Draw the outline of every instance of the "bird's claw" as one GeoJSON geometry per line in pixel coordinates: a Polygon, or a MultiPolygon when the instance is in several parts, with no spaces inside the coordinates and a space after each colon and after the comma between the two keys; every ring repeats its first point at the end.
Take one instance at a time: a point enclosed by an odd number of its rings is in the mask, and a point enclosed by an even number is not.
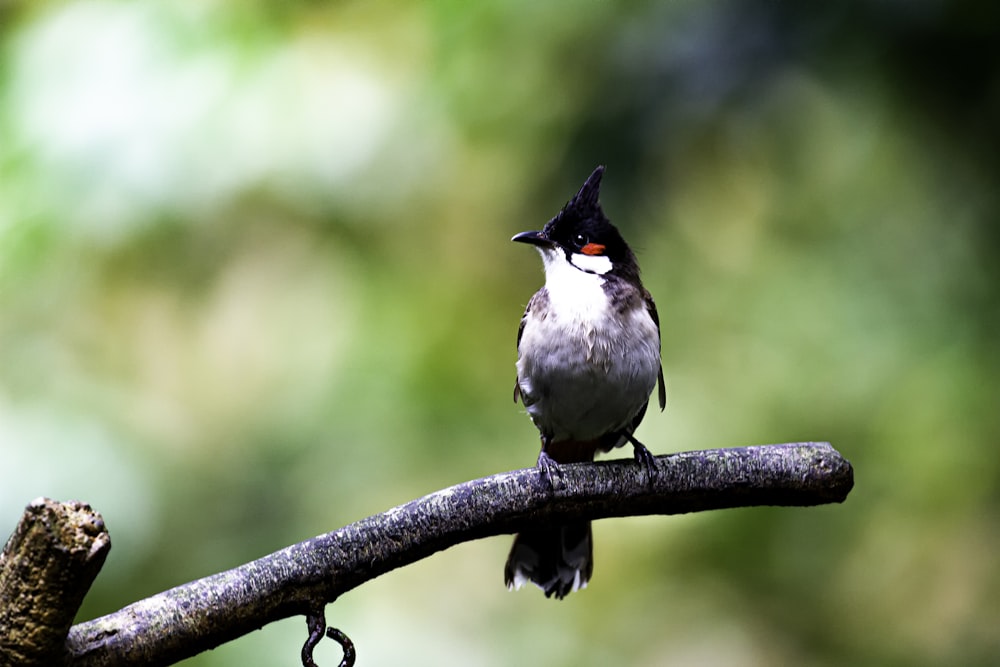
{"type": "Polygon", "coordinates": [[[634,456],[637,463],[645,468],[650,484],[654,478],[655,466],[656,466],[655,457],[646,447],[640,444],[634,444],[634,456]]]}
{"type": "Polygon", "coordinates": [[[647,475],[648,483],[652,486],[654,478],[656,463],[655,456],[640,442],[630,433],[626,432],[625,436],[634,448],[634,456],[636,463],[644,468],[647,475]]]}
{"type": "Polygon", "coordinates": [[[548,485],[549,489],[553,491],[562,486],[562,472],[558,463],[543,449],[539,453],[537,464],[542,480],[548,485]]]}

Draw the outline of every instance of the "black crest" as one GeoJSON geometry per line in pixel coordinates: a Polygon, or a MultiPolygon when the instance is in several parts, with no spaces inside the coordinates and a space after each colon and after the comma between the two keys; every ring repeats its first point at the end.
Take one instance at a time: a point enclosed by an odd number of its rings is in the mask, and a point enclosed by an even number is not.
{"type": "Polygon", "coordinates": [[[588,244],[598,244],[603,247],[602,254],[610,258],[620,273],[637,273],[634,256],[618,230],[610,221],[602,210],[599,200],[601,182],[605,168],[602,164],[594,170],[577,193],[562,209],[559,213],[546,224],[543,232],[547,238],[565,249],[567,254],[580,251],[582,247],[588,244]]]}

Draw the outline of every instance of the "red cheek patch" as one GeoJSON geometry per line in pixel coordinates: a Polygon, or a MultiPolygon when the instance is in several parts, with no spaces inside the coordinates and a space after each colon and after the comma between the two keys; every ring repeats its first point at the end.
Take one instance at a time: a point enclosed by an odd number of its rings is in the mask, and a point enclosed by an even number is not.
{"type": "Polygon", "coordinates": [[[605,245],[594,243],[588,243],[581,248],[581,252],[586,255],[595,256],[604,254],[605,249],[605,245]]]}

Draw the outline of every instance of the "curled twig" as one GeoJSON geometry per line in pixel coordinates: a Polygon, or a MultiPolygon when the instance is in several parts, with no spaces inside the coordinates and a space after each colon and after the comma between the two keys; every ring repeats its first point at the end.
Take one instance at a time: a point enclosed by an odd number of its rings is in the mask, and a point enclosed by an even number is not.
{"type": "Polygon", "coordinates": [[[354,667],[356,657],[355,648],[353,643],[346,634],[336,628],[328,627],[326,630],[326,636],[339,643],[343,652],[343,657],[340,663],[339,667],[354,667]]]}
{"type": "Polygon", "coordinates": [[[338,667],[353,667],[356,659],[356,654],[354,645],[347,635],[338,629],[326,626],[325,614],[322,609],[309,613],[306,618],[309,635],[301,651],[301,659],[303,667],[318,667],[313,658],[314,649],[322,639],[324,635],[335,641],[341,646],[344,655],[338,667]]]}

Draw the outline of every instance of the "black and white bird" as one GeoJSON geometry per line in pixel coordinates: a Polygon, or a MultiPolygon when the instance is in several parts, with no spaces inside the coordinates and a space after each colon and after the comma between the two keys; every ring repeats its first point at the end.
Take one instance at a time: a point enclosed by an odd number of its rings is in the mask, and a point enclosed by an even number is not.
{"type": "MultiPolygon", "coordinates": [[[[665,406],[665,390],[661,365],[659,321],[653,299],[642,285],[637,260],[617,229],[604,214],[599,203],[599,189],[604,167],[598,166],[577,193],[542,230],[518,233],[511,240],[531,244],[538,250],[544,263],[545,285],[531,297],[520,323],[514,401],[521,400],[542,437],[538,465],[550,484],[559,464],[592,461],[597,452],[606,452],[630,442],[635,446],[635,459],[652,473],[652,455],[634,436],[655,385],[659,385],[658,401],[661,411],[665,406]]],[[[567,524],[534,526],[516,535],[504,572],[508,588],[519,588],[529,580],[550,596],[560,598],[587,585],[593,570],[591,524],[585,521],[567,524]]]]}

